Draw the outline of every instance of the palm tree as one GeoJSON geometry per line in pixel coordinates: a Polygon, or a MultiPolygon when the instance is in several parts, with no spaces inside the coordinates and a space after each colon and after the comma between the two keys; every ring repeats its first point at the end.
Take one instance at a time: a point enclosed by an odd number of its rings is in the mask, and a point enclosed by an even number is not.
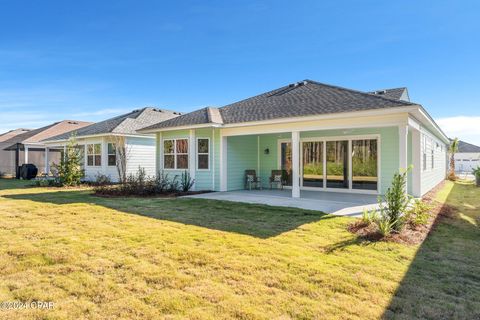
{"type": "Polygon", "coordinates": [[[455,153],[459,152],[458,151],[458,148],[459,142],[458,138],[452,139],[449,147],[450,159],[450,164],[449,179],[454,180],[455,180],[456,177],[455,172],[455,153]]]}

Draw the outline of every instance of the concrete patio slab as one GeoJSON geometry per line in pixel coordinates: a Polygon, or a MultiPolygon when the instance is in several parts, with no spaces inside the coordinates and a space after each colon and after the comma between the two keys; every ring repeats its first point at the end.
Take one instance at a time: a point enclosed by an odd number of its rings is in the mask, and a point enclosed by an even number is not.
{"type": "Polygon", "coordinates": [[[191,198],[197,198],[229,201],[277,206],[291,207],[319,211],[336,215],[357,217],[361,216],[364,209],[378,208],[377,200],[377,196],[373,195],[357,194],[334,192],[310,191],[301,190],[300,198],[292,198],[290,190],[240,190],[238,191],[216,192],[187,196],[191,198]]]}

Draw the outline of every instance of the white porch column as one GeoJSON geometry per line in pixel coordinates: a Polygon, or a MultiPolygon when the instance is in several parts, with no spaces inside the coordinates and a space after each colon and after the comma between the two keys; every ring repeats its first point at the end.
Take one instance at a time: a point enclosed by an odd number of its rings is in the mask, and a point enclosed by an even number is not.
{"type": "Polygon", "coordinates": [[[300,198],[300,181],[299,177],[300,171],[300,135],[299,131],[292,131],[291,135],[292,147],[292,198],[300,198]]]}
{"type": "Polygon", "coordinates": [[[219,160],[220,168],[220,191],[227,191],[227,137],[222,136],[222,132],[220,132],[220,162],[219,160]]]}
{"type": "MultiPolygon", "coordinates": [[[[189,172],[191,179],[195,179],[196,173],[196,147],[195,130],[191,129],[189,131],[189,142],[190,140],[189,147],[189,172]]],[[[192,190],[195,190],[195,183],[192,188],[192,190]]]]}
{"type": "MultiPolygon", "coordinates": [[[[401,173],[402,171],[407,169],[408,165],[408,125],[400,125],[399,128],[399,167],[401,173]]],[[[407,182],[407,189],[408,187],[408,180],[407,182]]]]}
{"type": "Polygon", "coordinates": [[[28,157],[29,149],[27,145],[24,145],[24,163],[27,164],[28,164],[28,159],[29,161],[28,157]]]}
{"type": "Polygon", "coordinates": [[[49,148],[47,147],[45,147],[45,154],[44,158],[45,164],[44,163],[45,167],[45,175],[49,175],[50,170],[49,163],[49,148]]]}
{"type": "Polygon", "coordinates": [[[412,162],[413,166],[412,177],[412,195],[416,197],[421,197],[421,173],[422,169],[421,162],[421,131],[412,129],[411,131],[412,135],[412,162]]]}
{"type": "Polygon", "coordinates": [[[63,159],[65,162],[66,158],[66,154],[67,148],[65,144],[63,147],[63,159]]]}
{"type": "Polygon", "coordinates": [[[155,142],[156,147],[156,151],[155,155],[156,157],[155,162],[155,166],[156,172],[155,170],[156,175],[163,169],[162,162],[162,154],[161,150],[162,144],[162,133],[160,132],[156,134],[156,144],[155,142]]]}

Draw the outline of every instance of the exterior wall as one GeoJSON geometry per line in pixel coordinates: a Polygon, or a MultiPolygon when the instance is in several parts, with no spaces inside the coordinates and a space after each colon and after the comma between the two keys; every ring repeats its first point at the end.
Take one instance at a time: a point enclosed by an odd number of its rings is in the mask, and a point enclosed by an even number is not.
{"type": "MultiPolygon", "coordinates": [[[[268,187],[268,180],[272,169],[278,169],[279,140],[291,140],[291,132],[278,132],[255,134],[256,128],[250,128],[238,129],[217,129],[207,128],[203,129],[192,129],[196,148],[196,137],[210,138],[210,170],[206,171],[194,170],[196,182],[195,190],[220,190],[220,143],[223,135],[227,135],[226,142],[227,190],[236,190],[244,188],[244,170],[249,169],[255,169],[261,178],[264,187],[268,187]]],[[[301,139],[316,137],[320,138],[339,137],[358,137],[373,135],[378,136],[380,141],[379,148],[380,156],[379,175],[380,193],[384,194],[390,185],[395,172],[399,171],[400,160],[399,139],[399,124],[393,123],[379,127],[363,127],[347,129],[316,130],[306,127],[300,134],[301,139]]],[[[423,128],[422,134],[426,134],[436,142],[440,147],[435,149],[435,165],[433,170],[426,170],[421,172],[421,192],[424,194],[444,179],[447,166],[446,157],[447,145],[423,128]]],[[[157,135],[157,168],[162,169],[163,145],[162,140],[172,138],[185,138],[190,139],[190,130],[163,131],[157,135]]],[[[413,137],[410,132],[407,139],[407,161],[409,166],[413,161],[413,137]]],[[[408,187],[409,194],[413,192],[413,175],[409,172],[408,187]]],[[[172,176],[180,176],[184,170],[168,170],[164,172],[172,176]]],[[[196,157],[196,153],[190,156],[196,157]]],[[[272,131],[278,130],[274,127],[272,131]]]]}
{"type": "MultiPolygon", "coordinates": [[[[130,137],[126,137],[126,150],[128,150],[127,161],[127,167],[126,174],[134,174],[138,172],[139,166],[145,169],[147,175],[152,177],[156,175],[155,160],[155,139],[150,138],[130,137]]],[[[119,174],[116,174],[117,179],[119,174]]]]}
{"type": "Polygon", "coordinates": [[[442,142],[426,129],[422,128],[421,133],[421,145],[422,149],[421,156],[421,194],[423,195],[433,188],[446,178],[447,166],[447,145],[442,142]],[[434,169],[431,165],[432,161],[431,153],[432,149],[434,153],[434,169]],[[426,149],[426,168],[425,170],[423,152],[426,149]]]}
{"type": "Polygon", "coordinates": [[[194,154],[189,154],[189,158],[190,158],[188,171],[195,173],[190,175],[195,179],[194,190],[212,190],[219,191],[220,187],[220,130],[211,128],[202,128],[200,129],[193,129],[193,142],[190,138],[190,130],[181,130],[164,132],[156,134],[156,165],[157,171],[163,171],[171,180],[175,177],[180,180],[182,173],[186,170],[167,169],[163,168],[163,140],[174,139],[189,139],[189,145],[193,143],[194,148],[188,150],[194,150],[194,154]],[[209,170],[203,169],[199,170],[197,166],[197,138],[209,138],[209,170]],[[193,163],[194,167],[192,171],[190,167],[193,163]]]}
{"type": "MultiPolygon", "coordinates": [[[[99,174],[107,175],[113,182],[117,182],[119,178],[117,167],[115,165],[111,166],[108,165],[108,143],[112,141],[107,137],[94,137],[96,138],[78,139],[78,144],[84,146],[84,159],[85,179],[89,181],[94,181],[99,174]],[[87,144],[101,144],[101,166],[91,166],[87,165],[87,144]]],[[[134,174],[138,172],[139,166],[144,167],[148,176],[155,176],[155,138],[127,137],[125,139],[127,154],[127,174],[134,174]]]]}
{"type": "MultiPolygon", "coordinates": [[[[15,175],[15,151],[10,151],[4,150],[2,149],[11,145],[4,145],[0,144],[0,173],[4,173],[8,174],[15,175]]],[[[38,168],[38,175],[44,174],[45,168],[45,151],[34,151],[30,150],[28,153],[28,163],[33,164],[38,168]]],[[[49,151],[49,158],[50,166],[55,163],[59,164],[61,157],[61,153],[57,151],[49,151]]],[[[25,163],[25,155],[24,151],[19,151],[19,166],[25,163]]]]}
{"type": "Polygon", "coordinates": [[[257,170],[257,174],[258,174],[260,166],[258,155],[259,145],[258,145],[258,136],[250,135],[252,136],[245,136],[227,137],[227,190],[235,190],[244,189],[245,170],[250,169],[257,170]]]}
{"type": "Polygon", "coordinates": [[[84,145],[84,159],[85,179],[89,181],[94,181],[98,175],[102,174],[107,176],[114,182],[118,181],[118,174],[116,166],[108,166],[108,158],[107,142],[104,137],[98,137],[96,138],[78,139],[78,144],[84,145]],[[91,166],[87,165],[87,144],[101,144],[101,166],[91,166]]]}
{"type": "Polygon", "coordinates": [[[458,172],[471,172],[480,165],[480,153],[456,153],[455,156],[455,171],[458,172]]]}

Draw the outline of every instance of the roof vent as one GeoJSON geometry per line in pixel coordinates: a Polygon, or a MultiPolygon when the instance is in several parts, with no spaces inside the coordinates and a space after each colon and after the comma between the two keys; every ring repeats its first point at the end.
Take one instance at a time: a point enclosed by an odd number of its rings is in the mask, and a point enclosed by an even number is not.
{"type": "Polygon", "coordinates": [[[78,125],[78,122],[72,121],[68,121],[68,124],[78,125]]]}
{"type": "Polygon", "coordinates": [[[377,90],[379,91],[375,91],[375,94],[380,95],[385,95],[386,94],[386,90],[377,90]]]}

